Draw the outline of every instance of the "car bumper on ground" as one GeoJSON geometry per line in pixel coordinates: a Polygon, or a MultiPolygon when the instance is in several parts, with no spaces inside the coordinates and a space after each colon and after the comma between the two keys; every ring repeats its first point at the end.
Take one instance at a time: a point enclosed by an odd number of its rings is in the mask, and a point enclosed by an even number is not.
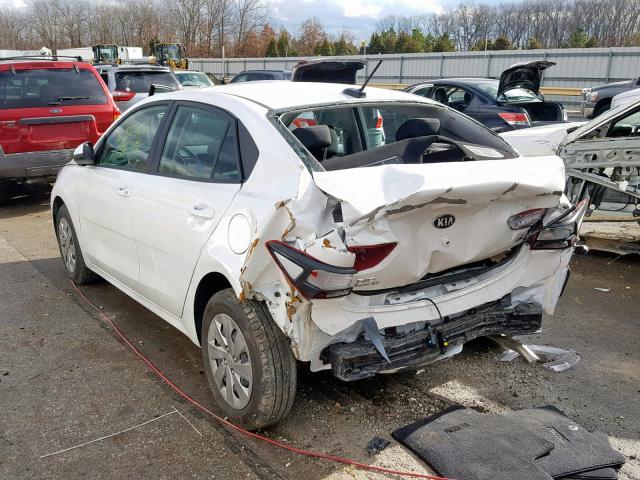
{"type": "Polygon", "coordinates": [[[55,177],[62,166],[69,162],[72,158],[74,149],[67,149],[19,153],[11,154],[5,154],[0,147],[0,178],[13,179],[55,177]]]}

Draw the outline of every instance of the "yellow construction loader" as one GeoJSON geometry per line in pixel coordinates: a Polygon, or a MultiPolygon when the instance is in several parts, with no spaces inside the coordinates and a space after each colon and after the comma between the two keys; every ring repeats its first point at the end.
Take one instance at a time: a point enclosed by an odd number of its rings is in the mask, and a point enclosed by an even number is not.
{"type": "Polygon", "coordinates": [[[188,69],[188,60],[186,57],[186,51],[183,45],[179,43],[158,43],[154,45],[152,54],[160,65],[168,66],[172,69],[188,69]]]}

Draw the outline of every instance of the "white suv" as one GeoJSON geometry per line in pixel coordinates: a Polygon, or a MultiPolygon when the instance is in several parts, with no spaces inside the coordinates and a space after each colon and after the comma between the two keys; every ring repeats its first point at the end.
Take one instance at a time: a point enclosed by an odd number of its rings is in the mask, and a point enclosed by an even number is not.
{"type": "Polygon", "coordinates": [[[83,144],[58,176],[50,203],[65,268],[76,283],[84,283],[99,275],[183,332],[202,349],[211,390],[223,413],[245,427],[258,428],[278,421],[290,410],[296,391],[296,360],[309,363],[312,371],[327,370],[346,381],[423,365],[459,353],[464,342],[483,335],[532,333],[539,329],[543,312],[552,313],[566,281],[569,262],[585,205],[571,208],[563,194],[564,166],[558,156],[523,158],[489,129],[448,107],[406,93],[368,88],[364,96],[346,85],[279,82],[256,82],[155,95],[139,103],[114,124],[95,145],[83,144]]]}

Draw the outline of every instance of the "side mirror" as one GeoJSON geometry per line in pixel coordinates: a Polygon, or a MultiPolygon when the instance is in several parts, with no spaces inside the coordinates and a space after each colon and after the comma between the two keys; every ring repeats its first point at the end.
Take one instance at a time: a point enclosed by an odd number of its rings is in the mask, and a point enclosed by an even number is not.
{"type": "Polygon", "coordinates": [[[77,147],[74,152],[72,157],[76,164],[81,165],[79,166],[95,165],[95,153],[92,142],[85,142],[77,147]]]}

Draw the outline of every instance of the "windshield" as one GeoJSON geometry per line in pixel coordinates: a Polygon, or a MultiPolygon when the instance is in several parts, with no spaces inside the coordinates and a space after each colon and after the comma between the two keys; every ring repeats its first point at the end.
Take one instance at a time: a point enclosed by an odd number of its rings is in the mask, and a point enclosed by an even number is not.
{"type": "Polygon", "coordinates": [[[152,84],[162,85],[179,89],[179,85],[175,77],[171,72],[165,71],[152,72],[138,71],[125,72],[121,71],[115,74],[116,85],[115,90],[122,91],[131,91],[137,93],[148,93],[152,84]]]}
{"type": "Polygon", "coordinates": [[[13,73],[9,71],[0,72],[0,109],[33,108],[61,105],[67,106],[76,105],[94,105],[107,103],[107,96],[98,79],[90,70],[82,69],[78,71],[74,69],[46,69],[17,70],[13,73]]]}
{"type": "Polygon", "coordinates": [[[163,46],[160,50],[162,59],[163,58],[177,60],[181,60],[180,50],[178,46],[176,45],[173,45],[169,46],[163,46]]]}
{"type": "Polygon", "coordinates": [[[115,47],[101,47],[97,49],[98,51],[98,55],[96,60],[105,61],[110,61],[115,60],[116,55],[115,52],[115,47]]]}
{"type": "MultiPolygon", "coordinates": [[[[540,100],[533,92],[520,88],[513,88],[503,92],[506,102],[539,102],[540,100]]],[[[478,83],[477,87],[497,101],[499,81],[495,81],[478,83]]]]}
{"type": "Polygon", "coordinates": [[[192,86],[203,87],[212,86],[213,83],[206,74],[198,72],[185,72],[181,73],[176,73],[178,79],[183,86],[192,86]]]}
{"type": "MultiPolygon", "coordinates": [[[[437,132],[418,133],[414,135],[400,135],[402,140],[420,136],[424,137],[436,135],[469,145],[481,156],[495,159],[514,158],[516,155],[512,148],[499,136],[474,120],[442,105],[420,104],[415,103],[409,104],[393,102],[363,103],[357,105],[321,106],[298,110],[281,114],[279,120],[281,132],[309,169],[319,171],[324,170],[322,162],[332,158],[346,157],[358,155],[365,151],[374,152],[394,144],[399,130],[406,122],[415,119],[434,123],[437,132]],[[325,124],[329,129],[332,143],[328,147],[320,149],[311,147],[307,150],[301,149],[293,137],[304,138],[298,130],[325,124]]],[[[441,152],[450,149],[446,146],[435,155],[428,158],[429,152],[425,152],[424,163],[435,161],[436,156],[443,161],[463,161],[458,153],[450,155],[441,152]]],[[[434,141],[434,145],[440,145],[440,141],[434,141]]]]}

